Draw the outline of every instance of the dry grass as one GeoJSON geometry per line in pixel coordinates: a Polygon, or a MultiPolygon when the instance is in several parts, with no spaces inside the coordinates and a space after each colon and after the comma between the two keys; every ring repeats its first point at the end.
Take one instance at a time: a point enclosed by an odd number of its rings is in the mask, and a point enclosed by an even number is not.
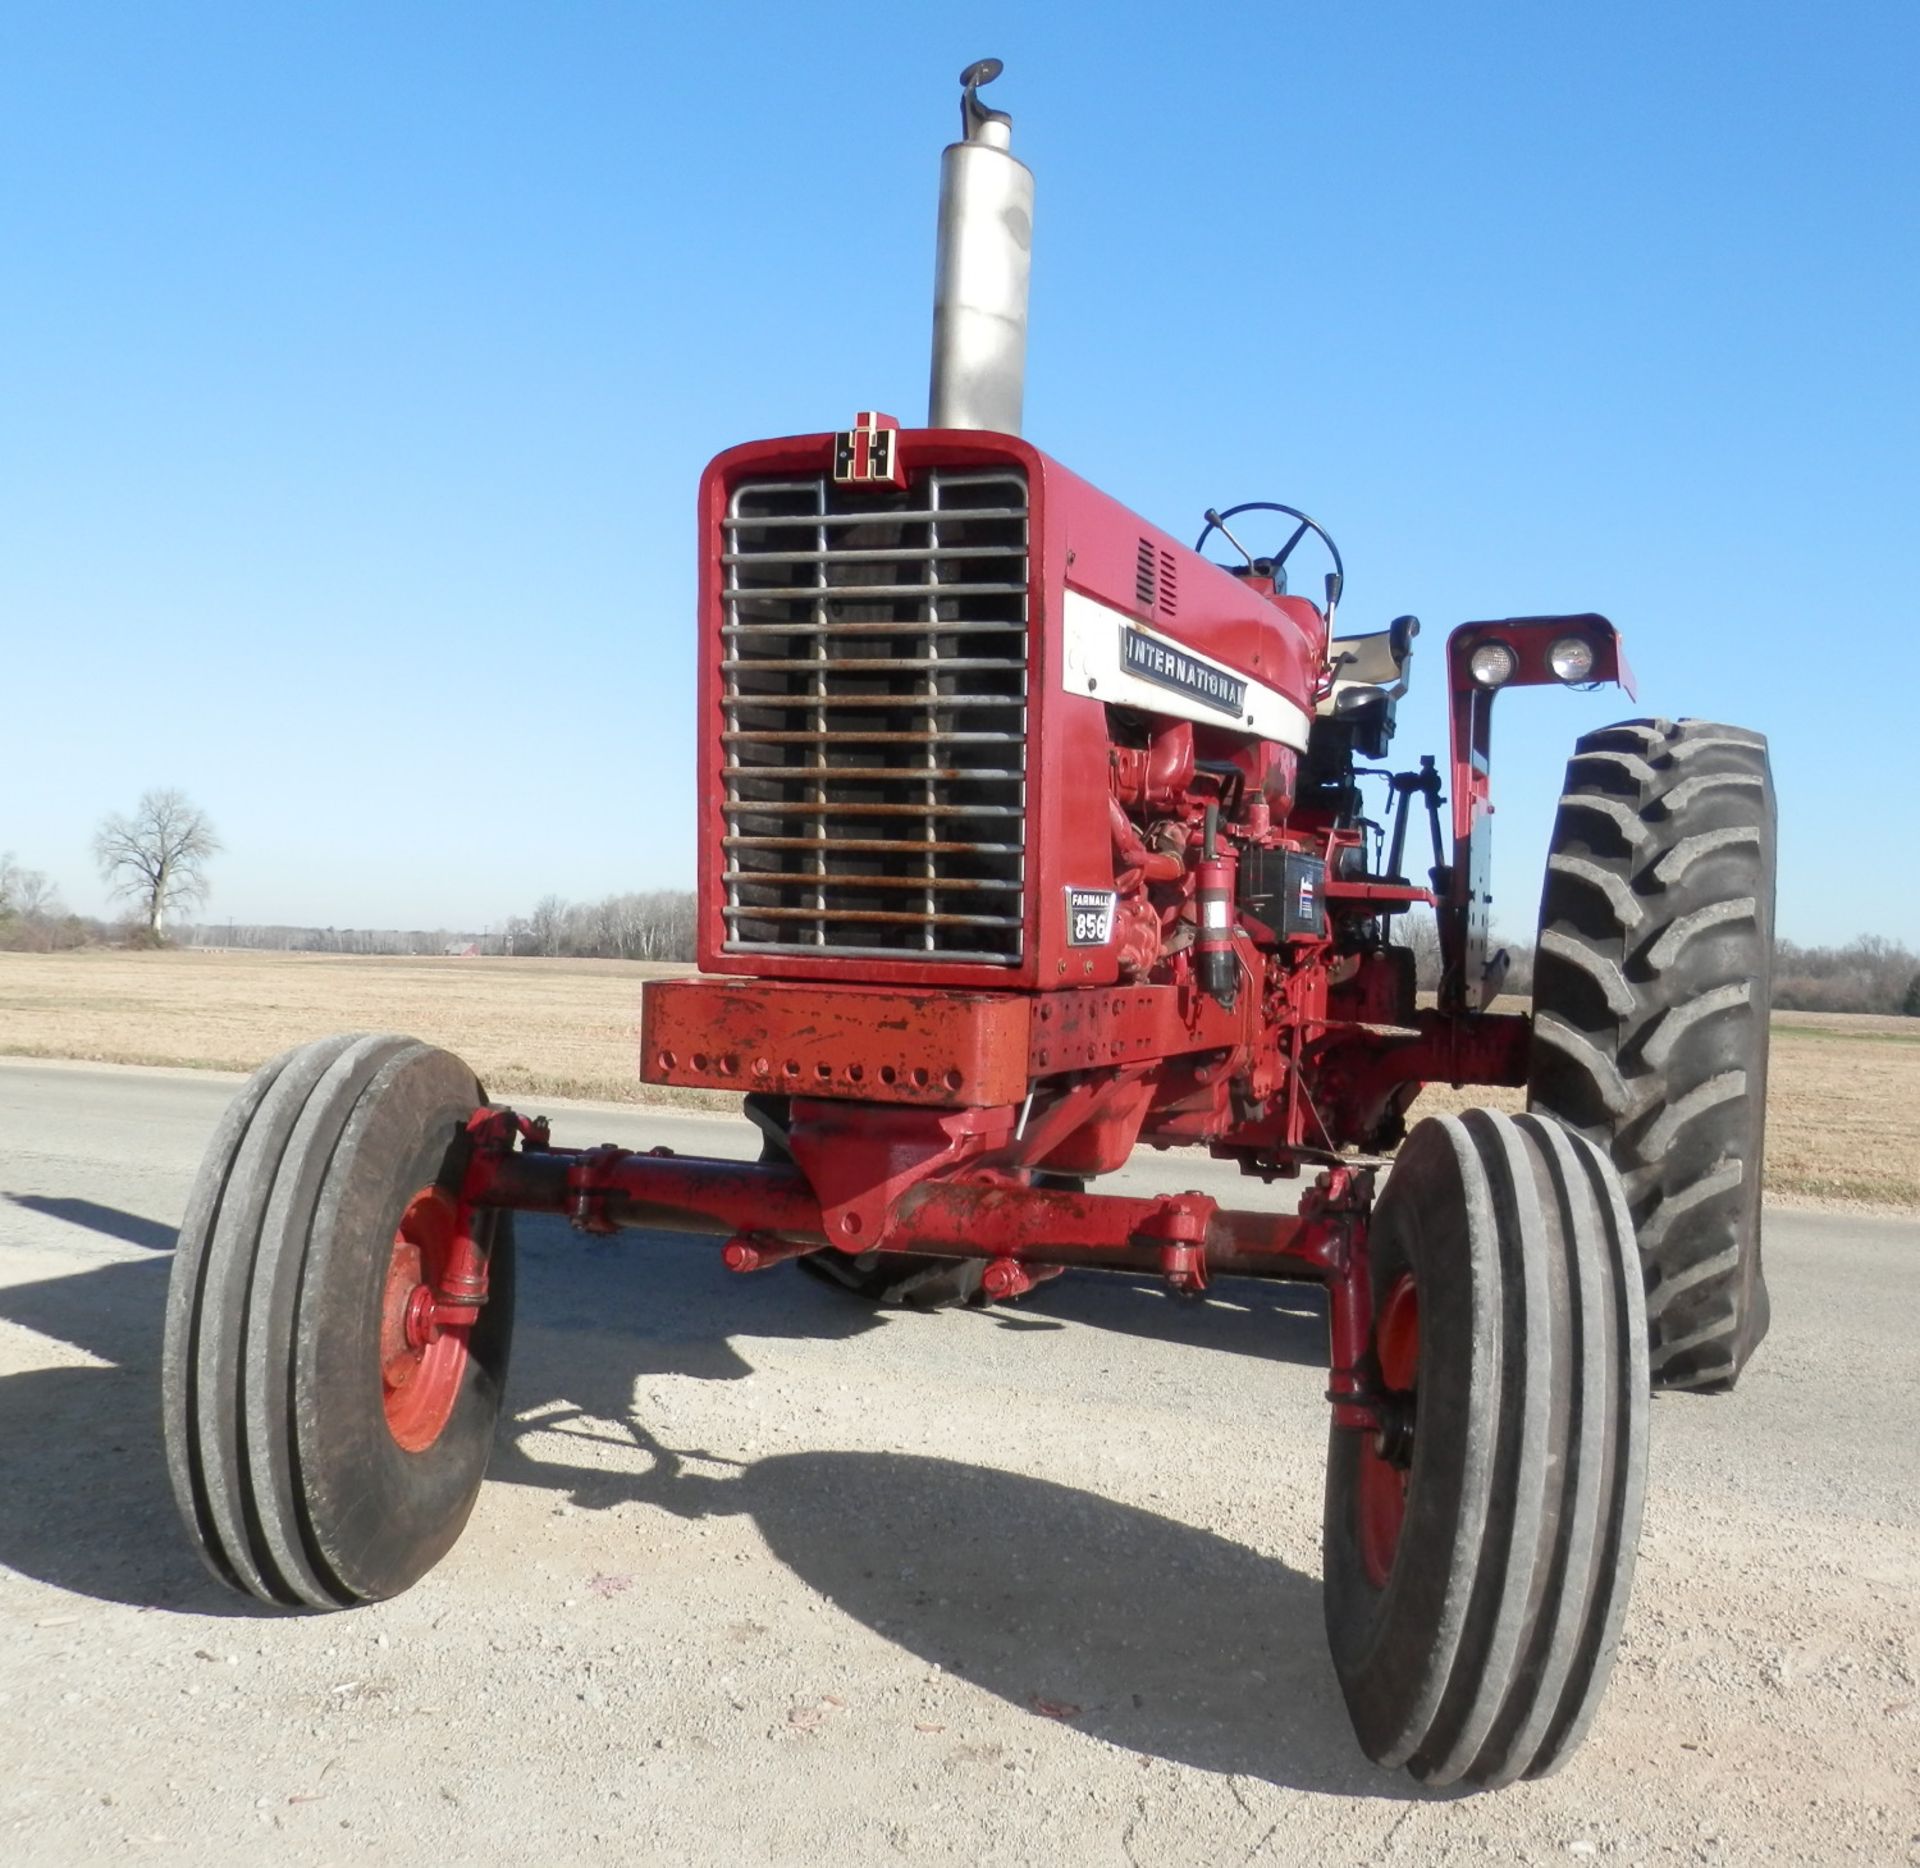
{"type": "MultiPolygon", "coordinates": [[[[146,954],[102,950],[63,955],[0,954],[0,1053],[246,1071],[277,1052],[305,1040],[348,1029],[402,1031],[459,1053],[494,1093],[637,1101],[638,984],[646,978],[687,972],[685,967],[623,962],[361,957],[188,950],[146,954]]],[[[646,1091],[646,1101],[724,1102],[699,1092],[646,1091]]]]}
{"type": "Polygon", "coordinates": [[[1892,1017],[1783,1013],[1775,1016],[1768,1105],[1767,1185],[1823,1202],[1839,1201],[1920,1210],[1920,1021],[1892,1017]]]}
{"type": "MultiPolygon", "coordinates": [[[[636,1081],[638,982],[687,969],[623,962],[369,958],[192,951],[146,954],[102,951],[63,955],[0,954],[0,1054],[247,1070],[288,1045],[343,1029],[401,1030],[457,1051],[500,1094],[723,1103],[730,1099],[699,1092],[652,1091],[636,1081]]],[[[1900,1018],[1784,1013],[1775,1016],[1766,1185],[1775,1194],[1920,1212],[1920,1023],[1900,1018]]],[[[1420,1107],[1520,1106],[1519,1091],[1429,1091],[1420,1107]]]]}

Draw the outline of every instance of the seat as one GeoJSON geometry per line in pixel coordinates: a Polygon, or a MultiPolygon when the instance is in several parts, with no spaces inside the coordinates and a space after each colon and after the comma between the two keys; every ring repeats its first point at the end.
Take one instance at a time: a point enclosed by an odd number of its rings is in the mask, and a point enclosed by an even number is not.
{"type": "Polygon", "coordinates": [[[1382,690],[1395,701],[1406,693],[1413,640],[1420,631],[1419,618],[1405,614],[1395,619],[1386,629],[1361,635],[1333,638],[1329,645],[1329,661],[1335,675],[1332,690],[1317,710],[1323,715],[1338,714],[1337,700],[1343,689],[1362,687],[1382,690]]]}
{"type": "Polygon", "coordinates": [[[1352,728],[1354,748],[1365,757],[1383,758],[1394,731],[1396,703],[1407,691],[1413,640],[1420,628],[1417,617],[1404,615],[1393,620],[1386,629],[1357,636],[1332,638],[1329,645],[1329,662],[1334,676],[1330,689],[1315,709],[1319,718],[1335,720],[1352,728]]]}

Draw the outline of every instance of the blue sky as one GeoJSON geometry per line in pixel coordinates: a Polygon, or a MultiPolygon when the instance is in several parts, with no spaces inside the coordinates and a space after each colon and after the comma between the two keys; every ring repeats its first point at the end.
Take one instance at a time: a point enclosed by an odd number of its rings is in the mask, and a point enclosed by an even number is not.
{"type": "Polygon", "coordinates": [[[993,53],[1038,194],[1027,432],[1039,446],[1181,535],[1206,505],[1276,497],[1322,517],[1345,550],[1349,629],[1414,610],[1427,625],[1397,752],[1443,749],[1439,640],[1460,619],[1597,607],[1623,627],[1642,696],[1509,695],[1496,729],[1497,919],[1528,932],[1561,763],[1576,732],[1637,710],[1722,717],[1771,734],[1781,801],[1780,931],[1810,941],[1874,931],[1920,944],[1911,808],[1920,166],[1910,96],[1920,23],[1913,6],[1208,6],[80,5],[14,0],[0,54],[0,847],[55,876],[75,908],[104,905],[87,853],[94,823],[161,783],[204,803],[225,839],[210,915],[321,924],[486,926],[553,890],[570,897],[692,882],[694,485],[705,458],[739,439],[838,426],[862,405],[923,419],[934,190],[964,62],[993,53]]]}

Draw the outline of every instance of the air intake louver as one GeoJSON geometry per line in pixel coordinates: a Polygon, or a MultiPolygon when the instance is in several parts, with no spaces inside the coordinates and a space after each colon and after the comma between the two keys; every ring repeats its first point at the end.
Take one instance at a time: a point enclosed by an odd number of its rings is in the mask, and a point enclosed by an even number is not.
{"type": "Polygon", "coordinates": [[[823,479],[752,483],[734,491],[723,550],[724,872],[728,951],[1016,964],[1022,956],[1026,787],[1028,566],[1027,487],[1019,472],[931,472],[894,494],[840,488],[823,479]]]}
{"type": "Polygon", "coordinates": [[[1157,551],[1150,539],[1142,538],[1138,541],[1136,557],[1136,599],[1143,609],[1156,613],[1162,619],[1171,620],[1177,612],[1177,563],[1172,553],[1162,548],[1157,551]]]}

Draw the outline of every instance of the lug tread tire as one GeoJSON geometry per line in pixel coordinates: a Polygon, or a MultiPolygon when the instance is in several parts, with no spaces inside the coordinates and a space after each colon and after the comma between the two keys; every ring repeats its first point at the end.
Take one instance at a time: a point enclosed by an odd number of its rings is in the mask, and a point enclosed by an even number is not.
{"type": "Polygon", "coordinates": [[[1761,1263],[1761,1198],[1774,910],[1775,806],[1765,738],[1741,729],[1698,720],[1642,719],[1603,728],[1577,741],[1555,825],[1540,912],[1528,1107],[1550,1114],[1610,1152],[1628,1191],[1647,1294],[1653,1386],[1657,1389],[1728,1389],[1767,1330],[1769,1310],[1761,1263]]]}
{"type": "Polygon", "coordinates": [[[234,1100],[215,1131],[190,1195],[169,1286],[162,1377],[165,1442],[176,1503],[200,1558],[217,1579],[264,1602],[288,1608],[333,1609],[394,1594],[414,1582],[455,1541],[476,1496],[498,1408],[513,1308],[511,1216],[493,1215],[489,1301],[471,1339],[468,1366],[452,1420],[430,1449],[408,1455],[387,1437],[369,1329],[401,1205],[439,1172],[460,1123],[485,1097],[464,1064],[435,1048],[392,1034],[347,1034],[294,1049],[262,1067],[234,1100]]]}
{"type": "Polygon", "coordinates": [[[1368,1581],[1353,1532],[1360,1435],[1335,1428],[1330,1446],[1326,1533],[1327,1621],[1334,1661],[1361,1746],[1379,1763],[1405,1766],[1423,1783],[1494,1786],[1552,1770],[1584,1736],[1611,1666],[1631,1581],[1645,1482],[1647,1389],[1644,1313],[1631,1227],[1615,1171],[1597,1148],[1545,1118],[1475,1112],[1421,1122],[1402,1149],[1371,1229],[1376,1294],[1407,1268],[1415,1273],[1422,1323],[1414,1464],[1399,1553],[1383,1590],[1368,1581]]]}

